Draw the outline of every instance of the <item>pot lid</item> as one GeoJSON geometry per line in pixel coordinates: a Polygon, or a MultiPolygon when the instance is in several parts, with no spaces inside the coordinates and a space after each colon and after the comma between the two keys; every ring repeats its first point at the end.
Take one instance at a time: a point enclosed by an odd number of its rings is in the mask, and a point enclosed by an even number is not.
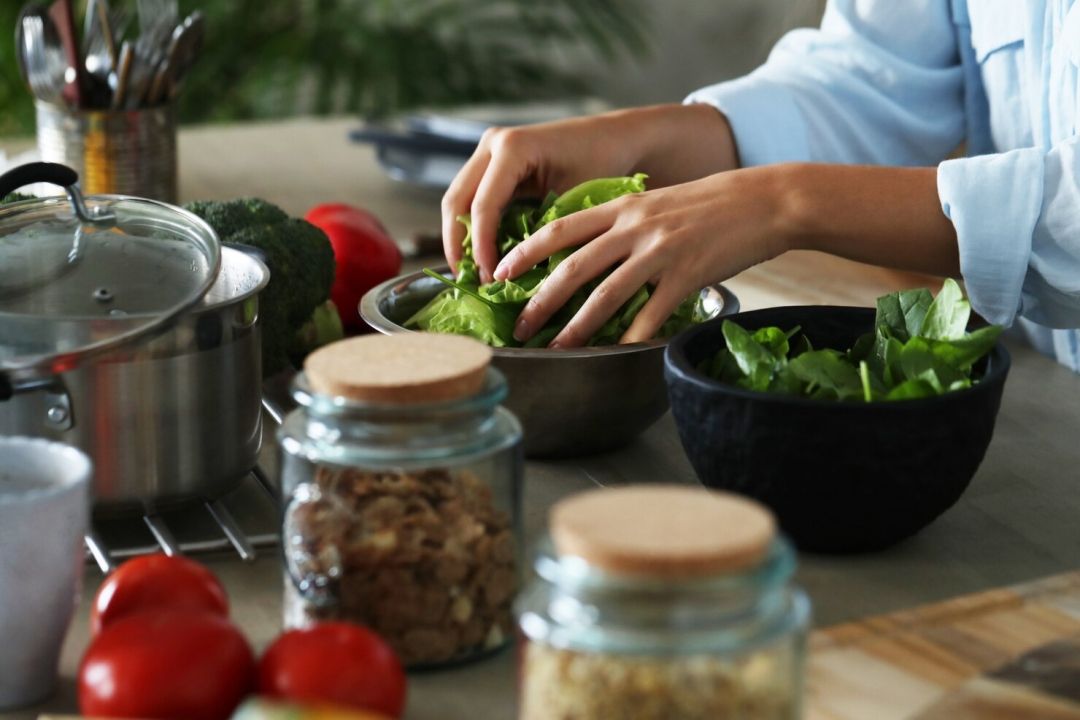
{"type": "Polygon", "coordinates": [[[0,205],[0,396],[13,385],[44,379],[73,368],[89,358],[166,327],[180,314],[200,302],[216,278],[220,265],[220,244],[214,232],[203,221],[181,209],[155,201],[119,196],[94,196],[83,199],[76,186],[77,174],[66,166],[32,162],[0,176],[0,197],[31,182],[49,182],[63,186],[68,196],[0,205]]]}

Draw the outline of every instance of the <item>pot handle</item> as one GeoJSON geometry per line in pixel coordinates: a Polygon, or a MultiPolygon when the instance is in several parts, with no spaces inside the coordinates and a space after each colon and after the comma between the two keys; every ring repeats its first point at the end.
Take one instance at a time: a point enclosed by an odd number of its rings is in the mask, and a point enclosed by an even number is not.
{"type": "MultiPolygon", "coordinates": [[[[107,225],[115,221],[115,215],[103,208],[98,208],[96,213],[90,214],[78,185],[79,177],[75,170],[63,164],[44,162],[33,162],[18,166],[0,176],[0,199],[26,185],[38,183],[49,183],[63,187],[80,222],[98,225],[107,225]]],[[[76,240],[76,251],[79,246],[76,240]]]]}
{"type": "Polygon", "coordinates": [[[26,185],[43,182],[60,186],[66,189],[77,184],[79,179],[78,174],[75,170],[62,164],[43,162],[34,162],[18,166],[0,176],[0,198],[12,193],[26,185]]]}

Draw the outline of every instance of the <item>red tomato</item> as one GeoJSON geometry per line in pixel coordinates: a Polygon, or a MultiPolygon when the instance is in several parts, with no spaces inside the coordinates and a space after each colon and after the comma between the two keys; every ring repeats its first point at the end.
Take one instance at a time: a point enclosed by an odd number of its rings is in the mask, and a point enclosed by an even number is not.
{"type": "Polygon", "coordinates": [[[360,299],[372,287],[399,274],[402,263],[401,252],[377,218],[363,209],[341,203],[329,203],[316,206],[307,213],[305,219],[325,232],[330,240],[336,260],[336,274],[330,297],[337,308],[344,327],[349,333],[363,332],[368,329],[357,312],[360,299]]]}
{"type": "Polygon", "coordinates": [[[253,688],[256,670],[254,655],[243,635],[225,618],[205,613],[166,610],[128,616],[112,623],[92,641],[81,663],[78,676],[78,695],[81,714],[92,717],[145,718],[152,720],[226,720],[253,688]]]}
{"type": "Polygon", "coordinates": [[[384,640],[368,629],[345,622],[325,622],[303,629],[284,632],[264,653],[259,666],[259,691],[261,695],[307,704],[327,703],[379,712],[397,718],[404,710],[406,694],[406,678],[398,658],[384,640]]]}
{"type": "Polygon", "coordinates": [[[150,610],[167,609],[209,612],[224,617],[228,617],[228,603],[224,588],[218,580],[205,566],[184,557],[171,557],[160,553],[140,557],[127,561],[107,577],[95,596],[90,617],[91,631],[95,636],[104,627],[122,617],[150,610]]]}

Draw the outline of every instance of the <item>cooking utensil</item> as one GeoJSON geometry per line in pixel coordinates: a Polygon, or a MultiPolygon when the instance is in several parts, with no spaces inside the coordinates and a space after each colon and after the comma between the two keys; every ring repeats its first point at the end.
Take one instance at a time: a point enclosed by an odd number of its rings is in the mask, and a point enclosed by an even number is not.
{"type": "Polygon", "coordinates": [[[193,64],[202,48],[205,30],[204,18],[201,12],[197,11],[186,18],[184,22],[176,27],[172,35],[166,55],[155,77],[149,93],[148,102],[152,105],[175,96],[177,86],[193,64]]]}
{"type": "MultiPolygon", "coordinates": [[[[232,489],[254,465],[261,443],[261,363],[257,297],[270,276],[262,262],[230,247],[213,254],[217,239],[205,223],[183,210],[157,202],[118,196],[90,196],[85,201],[90,217],[108,212],[116,218],[109,228],[88,233],[84,257],[78,268],[39,293],[29,308],[0,303],[0,379],[18,332],[25,334],[45,353],[59,342],[68,347],[69,366],[51,363],[52,375],[41,369],[0,397],[0,434],[30,434],[66,442],[88,452],[98,469],[93,492],[98,512],[155,511],[174,502],[218,497],[232,489]],[[206,292],[191,303],[185,288],[202,286],[202,273],[218,266],[209,255],[219,255],[221,269],[206,292]],[[128,314],[99,313],[97,290],[109,290],[107,304],[128,314]],[[175,298],[182,297],[185,309],[175,312],[175,298]]],[[[54,198],[0,208],[0,249],[15,244],[31,229],[46,253],[72,224],[66,200],[54,198]]],[[[0,253],[0,267],[4,260],[27,260],[0,253]]]]}
{"type": "Polygon", "coordinates": [[[25,74],[25,79],[33,94],[40,100],[50,103],[58,103],[62,101],[66,81],[65,77],[67,65],[55,25],[44,7],[31,5],[24,8],[17,25],[17,55],[20,59],[20,67],[25,74]]]}
{"type": "Polygon", "coordinates": [[[86,17],[86,27],[84,33],[84,47],[85,65],[88,75],[95,80],[97,85],[102,87],[107,86],[104,96],[97,97],[95,107],[105,107],[110,105],[112,88],[110,78],[117,69],[119,62],[120,49],[117,38],[122,37],[126,23],[126,14],[122,8],[110,9],[107,0],[89,0],[86,17]]]}
{"type": "Polygon", "coordinates": [[[82,107],[87,88],[84,76],[84,65],[80,55],[71,0],[55,0],[48,12],[57,30],[67,65],[65,74],[66,82],[63,94],[68,105],[72,107],[82,107]]]}
{"type": "MultiPolygon", "coordinates": [[[[505,404],[521,421],[525,430],[525,455],[535,458],[569,457],[597,453],[624,445],[659,419],[668,408],[667,391],[663,381],[663,355],[667,340],[654,340],[645,343],[555,351],[543,349],[495,348],[493,364],[507,377],[511,392],[505,404]]],[[[360,315],[375,330],[385,333],[404,332],[403,323],[446,287],[442,282],[418,272],[390,280],[370,290],[360,302],[360,315]]],[[[728,316],[738,311],[738,301],[728,289],[719,285],[702,290],[702,303],[709,317],[728,316]]]]}
{"type": "MultiPolygon", "coordinates": [[[[714,381],[696,369],[725,345],[721,323],[713,322],[694,327],[673,340],[667,351],[665,374],[670,391],[672,411],[684,448],[702,484],[751,496],[772,507],[784,531],[804,550],[815,552],[861,552],[879,550],[918,532],[955,503],[972,479],[990,442],[1009,365],[1009,354],[999,342],[981,368],[976,365],[977,383],[970,388],[926,399],[869,403],[829,401],[752,391],[714,381]]],[[[806,306],[766,309],[741,314],[731,319],[750,331],[769,326],[800,327],[815,348],[848,348],[858,336],[873,329],[874,309],[806,306]]]]}
{"type": "Polygon", "coordinates": [[[131,43],[125,40],[122,44],[116,69],[110,76],[110,84],[112,91],[111,109],[120,110],[125,106],[133,59],[133,47],[131,43]]]}
{"type": "Polygon", "coordinates": [[[175,2],[168,0],[138,0],[137,7],[140,33],[135,43],[131,74],[125,106],[128,109],[136,109],[149,103],[149,94],[156,74],[165,56],[167,42],[176,25],[178,10],[175,2]]]}
{"type": "Polygon", "coordinates": [[[38,439],[20,438],[0,438],[0,457],[4,458],[0,476],[0,561],[0,626],[4,631],[4,641],[0,646],[0,710],[24,707],[48,697],[56,685],[59,653],[78,598],[84,554],[82,543],[87,524],[91,463],[85,454],[73,448],[38,439]],[[49,528],[49,542],[42,542],[42,528],[49,528]]]}
{"type": "Polygon", "coordinates": [[[94,488],[95,513],[102,515],[155,511],[193,499],[213,499],[230,492],[256,463],[262,439],[261,392],[261,347],[258,323],[258,297],[270,275],[261,261],[229,246],[222,250],[221,273],[204,300],[181,316],[169,330],[58,376],[64,392],[22,393],[0,404],[0,434],[29,433],[77,446],[94,458],[97,470],[94,488]],[[53,421],[66,415],[73,419],[69,427],[53,421]]]}

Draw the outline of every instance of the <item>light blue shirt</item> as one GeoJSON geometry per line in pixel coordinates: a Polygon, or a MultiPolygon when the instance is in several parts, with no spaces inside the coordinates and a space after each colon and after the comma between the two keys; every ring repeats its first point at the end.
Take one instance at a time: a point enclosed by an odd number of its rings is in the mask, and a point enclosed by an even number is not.
{"type": "Polygon", "coordinates": [[[686,100],[712,104],[728,116],[744,166],[793,161],[938,166],[938,196],[958,235],[961,270],[974,309],[993,323],[1012,325],[1039,349],[1080,372],[1080,281],[1080,138],[1076,135],[1080,101],[1080,2],[1069,0],[830,0],[820,29],[800,29],[787,34],[773,50],[766,64],[746,77],[698,90],[686,100]],[[942,161],[964,142],[967,157],[942,161]]]}

